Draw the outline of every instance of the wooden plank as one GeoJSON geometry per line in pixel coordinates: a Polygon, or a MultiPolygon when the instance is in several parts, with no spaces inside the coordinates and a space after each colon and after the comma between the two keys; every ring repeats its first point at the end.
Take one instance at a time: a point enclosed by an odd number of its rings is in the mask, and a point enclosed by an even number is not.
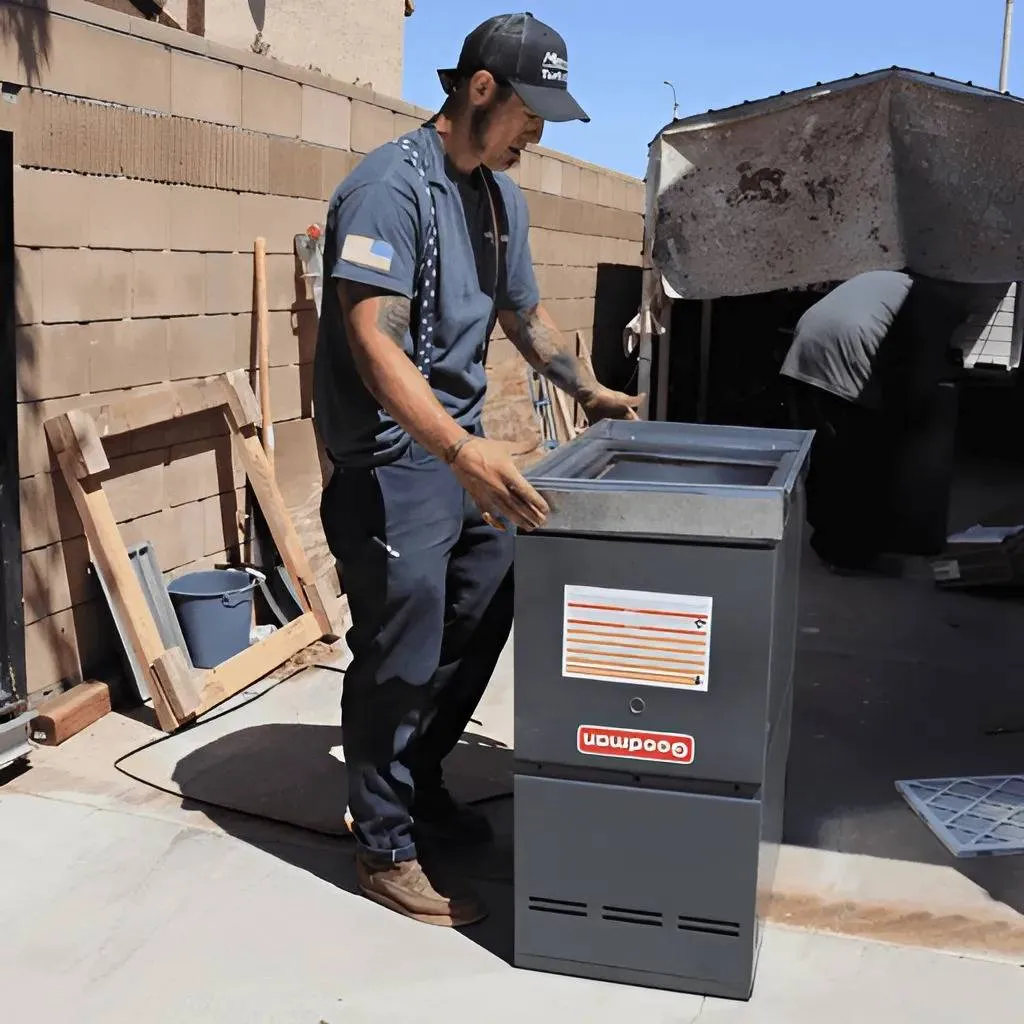
{"type": "Polygon", "coordinates": [[[158,390],[87,410],[95,422],[99,437],[106,438],[165,423],[222,406],[226,400],[223,377],[216,377],[209,380],[170,385],[158,390]]]}
{"type": "Polygon", "coordinates": [[[225,392],[225,403],[228,408],[230,425],[236,430],[240,430],[247,426],[261,426],[262,417],[258,401],[249,382],[246,372],[241,370],[233,370],[223,375],[222,382],[225,392]]]}
{"type": "Polygon", "coordinates": [[[74,409],[49,420],[43,426],[51,447],[57,456],[65,455],[78,479],[106,472],[110,467],[93,420],[86,410],[74,409]]]}
{"type": "Polygon", "coordinates": [[[96,722],[111,710],[110,688],[106,682],[88,681],[76,685],[60,695],[41,704],[37,710],[37,715],[32,721],[30,729],[32,738],[35,742],[50,746],[59,745],[96,722]]]}
{"type": "Polygon", "coordinates": [[[567,442],[573,439],[576,435],[574,420],[573,402],[567,394],[557,387],[552,386],[552,395],[553,403],[558,413],[558,419],[563,441],[567,442]]]}
{"type": "Polygon", "coordinates": [[[254,251],[254,261],[255,281],[254,312],[257,318],[257,354],[259,386],[259,404],[263,425],[262,429],[263,445],[271,471],[274,470],[274,428],[270,397],[269,330],[269,313],[267,299],[266,242],[264,238],[260,237],[255,240],[254,251]]]}
{"type": "Polygon", "coordinates": [[[160,726],[167,731],[172,731],[179,723],[175,717],[161,681],[151,667],[164,651],[163,644],[140,583],[133,570],[108,499],[101,484],[93,478],[79,480],[71,455],[66,450],[57,458],[80,518],[93,558],[108,581],[112,601],[125,628],[136,659],[142,667],[160,726]]]}
{"type": "Polygon", "coordinates": [[[152,670],[160,681],[163,691],[166,695],[172,711],[179,725],[195,717],[201,702],[200,691],[196,673],[190,668],[183,651],[178,647],[166,649],[153,663],[152,670]]]}
{"type": "Polygon", "coordinates": [[[319,624],[322,635],[330,635],[332,628],[323,596],[273,476],[273,472],[258,438],[251,427],[241,431],[233,431],[233,441],[272,537],[286,569],[295,585],[299,598],[305,602],[319,624]]]}
{"type": "Polygon", "coordinates": [[[47,421],[45,427],[80,517],[93,557],[111,586],[111,600],[126,628],[129,643],[143,671],[160,725],[168,733],[274,670],[313,642],[332,635],[326,603],[273,476],[273,472],[255,431],[260,421],[258,402],[243,372],[238,371],[207,381],[176,385],[129,400],[88,410],[75,410],[47,421]],[[165,650],[152,614],[133,569],[97,472],[108,468],[101,436],[111,436],[215,408],[222,408],[236,449],[286,568],[307,611],[299,618],[220,666],[203,674],[191,671],[180,649],[165,650]]]}
{"type": "MultiPolygon", "coordinates": [[[[575,334],[576,352],[577,357],[588,371],[593,375],[593,367],[588,347],[582,330],[577,330],[575,334]]],[[[579,402],[574,402],[574,413],[573,422],[577,433],[586,429],[589,424],[586,414],[579,402]]]]}
{"type": "Polygon", "coordinates": [[[313,613],[306,613],[274,632],[268,637],[205,674],[201,679],[199,714],[203,714],[275,669],[311,644],[321,639],[324,632],[313,613]]]}

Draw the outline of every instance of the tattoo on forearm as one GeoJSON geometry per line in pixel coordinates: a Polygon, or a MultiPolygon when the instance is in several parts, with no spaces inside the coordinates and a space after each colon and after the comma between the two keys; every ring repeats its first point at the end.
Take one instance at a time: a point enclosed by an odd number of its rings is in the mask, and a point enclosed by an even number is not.
{"type": "Polygon", "coordinates": [[[562,390],[577,398],[581,397],[597,383],[593,376],[577,358],[559,331],[555,330],[540,317],[538,307],[516,313],[513,328],[510,332],[510,339],[523,355],[531,366],[562,390]]]}
{"type": "Polygon", "coordinates": [[[374,298],[378,299],[376,322],[377,329],[390,338],[401,347],[409,327],[411,315],[411,305],[410,300],[402,296],[371,286],[349,281],[343,281],[338,283],[342,296],[343,305],[350,309],[361,302],[374,298]]]}
{"type": "Polygon", "coordinates": [[[410,324],[411,302],[402,296],[388,295],[379,297],[378,308],[377,325],[380,330],[394,341],[397,345],[402,346],[410,324]]]}

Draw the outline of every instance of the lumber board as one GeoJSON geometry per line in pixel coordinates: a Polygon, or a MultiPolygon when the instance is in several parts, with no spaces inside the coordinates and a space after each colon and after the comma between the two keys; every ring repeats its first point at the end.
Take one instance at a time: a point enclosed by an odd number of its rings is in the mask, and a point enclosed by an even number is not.
{"type": "Polygon", "coordinates": [[[109,470],[110,466],[93,420],[86,410],[74,409],[50,419],[44,424],[44,431],[55,455],[65,458],[76,478],[81,479],[91,475],[97,475],[109,470]]]}
{"type": "Polygon", "coordinates": [[[207,380],[168,385],[163,388],[101,406],[80,410],[92,418],[99,436],[104,439],[173,421],[188,416],[215,409],[225,404],[227,398],[223,377],[218,377],[207,380]]]}
{"type": "Polygon", "coordinates": [[[45,422],[45,429],[79,515],[93,557],[110,585],[111,599],[126,629],[129,644],[143,670],[160,727],[169,733],[273,671],[315,641],[333,635],[327,605],[274,478],[273,470],[256,433],[261,421],[259,404],[244,371],[234,371],[213,379],[173,385],[116,403],[66,412],[45,422]],[[235,448],[285,566],[307,611],[298,619],[214,669],[204,672],[191,670],[180,648],[165,649],[141,586],[133,570],[99,475],[109,469],[102,439],[217,408],[222,409],[235,448]]]}
{"type": "Polygon", "coordinates": [[[287,571],[296,586],[297,594],[316,618],[323,635],[330,635],[332,628],[325,601],[308,559],[274,478],[274,474],[261,443],[251,427],[232,433],[235,447],[269,530],[287,571]]]}
{"type": "Polygon", "coordinates": [[[179,725],[195,717],[201,702],[197,675],[186,660],[184,652],[178,646],[164,650],[154,661],[152,665],[153,674],[159,679],[162,691],[165,693],[172,712],[179,725]]]}
{"type": "Polygon", "coordinates": [[[166,730],[171,730],[179,724],[173,712],[162,681],[151,667],[163,652],[163,643],[139,581],[135,574],[102,483],[93,478],[80,479],[76,474],[71,453],[63,452],[57,457],[83,527],[92,556],[108,581],[112,600],[125,627],[136,658],[143,670],[159,723],[166,730]]]}
{"type": "Polygon", "coordinates": [[[200,701],[197,714],[202,715],[272,671],[313,643],[321,639],[324,634],[316,618],[311,612],[307,612],[221,665],[207,671],[200,679],[200,701]]]}
{"type": "Polygon", "coordinates": [[[57,746],[88,727],[110,712],[112,706],[109,684],[99,681],[88,681],[77,684],[61,694],[40,704],[30,727],[32,740],[43,745],[57,746]]]}
{"type": "Polygon", "coordinates": [[[260,427],[262,420],[262,416],[258,401],[245,372],[241,370],[233,370],[224,375],[222,381],[229,418],[229,425],[237,431],[249,426],[260,427]]]}

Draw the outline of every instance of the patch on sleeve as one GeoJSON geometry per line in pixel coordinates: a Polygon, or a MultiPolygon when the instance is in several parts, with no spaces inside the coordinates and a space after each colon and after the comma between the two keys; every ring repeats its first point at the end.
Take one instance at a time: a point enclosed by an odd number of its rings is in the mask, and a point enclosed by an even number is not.
{"type": "Polygon", "coordinates": [[[389,274],[394,254],[394,250],[392,246],[384,241],[360,235],[350,234],[345,237],[341,253],[341,260],[389,274]]]}

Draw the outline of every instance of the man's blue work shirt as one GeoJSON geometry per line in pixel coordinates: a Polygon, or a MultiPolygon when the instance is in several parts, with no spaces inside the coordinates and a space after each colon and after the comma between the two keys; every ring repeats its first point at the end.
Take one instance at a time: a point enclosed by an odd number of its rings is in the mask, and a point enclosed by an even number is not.
{"type": "Polygon", "coordinates": [[[335,464],[351,466],[382,465],[402,455],[410,439],[366,389],[353,362],[334,278],[370,285],[412,300],[411,325],[403,346],[447,412],[466,429],[474,429],[480,421],[486,388],[485,357],[495,309],[519,311],[539,303],[528,238],[529,213],[521,190],[502,172],[493,175],[505,209],[498,211],[500,231],[507,224],[504,264],[494,301],[482,290],[458,186],[446,175],[443,143],[433,126],[424,126],[370,153],[335,191],[327,215],[324,249],[325,280],[314,371],[315,415],[320,436],[335,464]]]}

